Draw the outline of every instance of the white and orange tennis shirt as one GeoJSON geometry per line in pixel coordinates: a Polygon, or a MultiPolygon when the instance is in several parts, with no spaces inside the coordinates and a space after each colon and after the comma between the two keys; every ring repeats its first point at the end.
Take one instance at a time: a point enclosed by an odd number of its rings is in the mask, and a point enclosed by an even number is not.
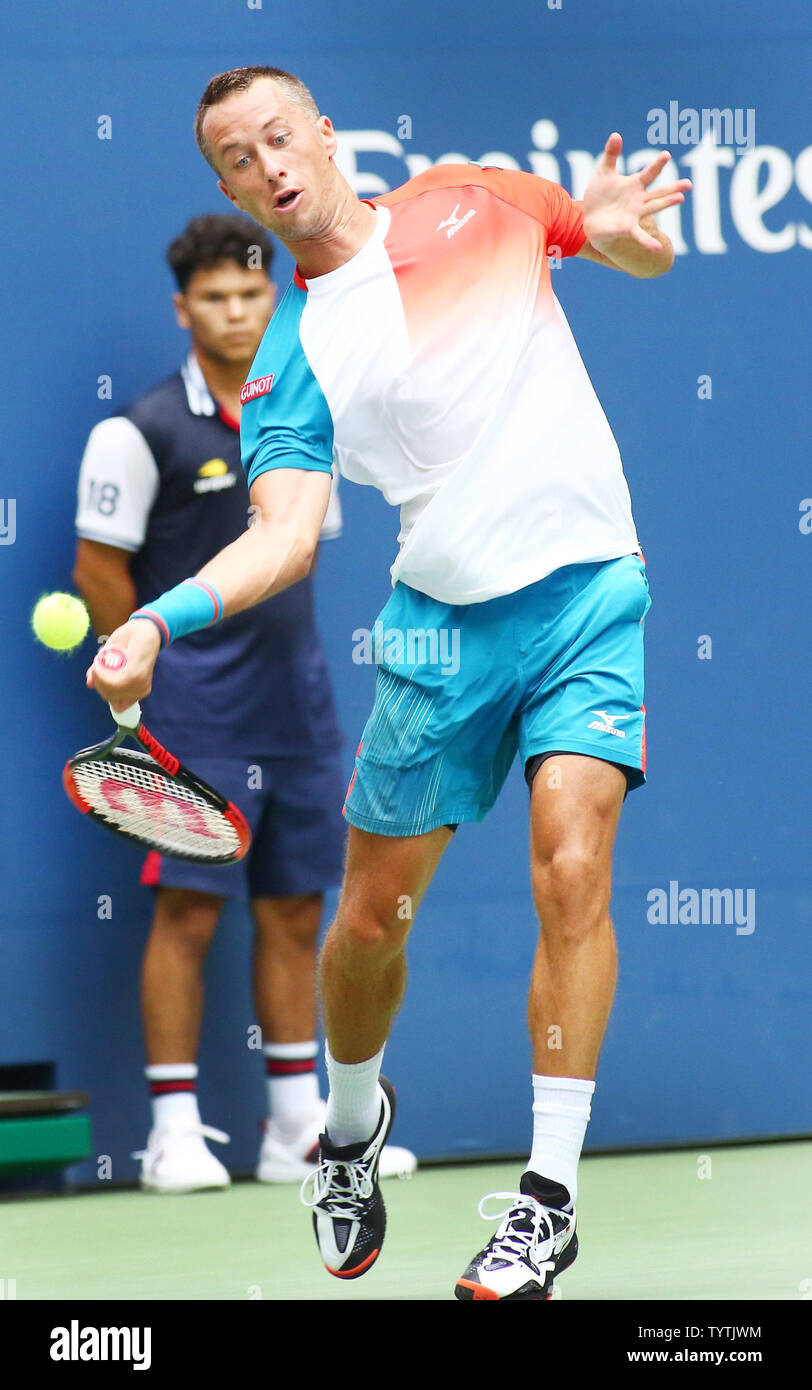
{"type": "Polygon", "coordinates": [[[450,605],[479,602],[523,588],[563,565],[609,560],[639,550],[628,492],[616,443],[552,288],[548,258],[574,256],[585,242],[581,209],[562,187],[528,173],[466,165],[435,167],[373,202],[377,224],[364,247],[340,268],[307,281],[297,272],[264,336],[242,394],[242,458],[250,484],[265,470],[286,467],[338,471],[352,481],[377,487],[401,512],[400,548],[391,577],[450,605]]]}

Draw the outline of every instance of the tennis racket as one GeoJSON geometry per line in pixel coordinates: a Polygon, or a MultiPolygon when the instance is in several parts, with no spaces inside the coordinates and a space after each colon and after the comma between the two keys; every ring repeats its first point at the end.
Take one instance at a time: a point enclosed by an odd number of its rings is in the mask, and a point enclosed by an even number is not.
{"type": "MultiPolygon", "coordinates": [[[[63,784],[68,797],[81,812],[117,834],[160,853],[182,859],[224,865],[243,858],[251,845],[251,830],[238,808],[188,769],[159,743],[142,723],[140,706],[137,702],[118,713],[109,707],[118,728],[110,739],[75,753],[63,770],[63,784]],[[128,736],[142,745],[146,752],[120,748],[128,736]]],[[[121,648],[102,648],[95,661],[110,670],[120,670],[126,663],[126,654],[121,648]]]]}

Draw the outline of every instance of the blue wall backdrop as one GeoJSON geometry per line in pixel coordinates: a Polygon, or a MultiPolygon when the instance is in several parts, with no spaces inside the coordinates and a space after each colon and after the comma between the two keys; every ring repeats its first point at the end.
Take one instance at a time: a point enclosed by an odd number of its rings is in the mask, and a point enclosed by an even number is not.
{"type": "MultiPolygon", "coordinates": [[[[49,2],[18,8],[9,19],[2,73],[6,229],[3,249],[5,442],[0,471],[3,665],[0,980],[0,1062],[55,1057],[61,1086],[90,1088],[96,1153],[112,1156],[114,1180],[132,1180],[147,1127],[136,983],[152,900],[137,884],[138,854],[77,817],[59,788],[67,753],[106,734],[106,711],[82,686],[86,656],[60,660],[32,642],[27,615],[40,592],[71,586],[75,475],[92,424],[176,367],[184,342],[171,317],[163,248],[192,214],[226,209],[192,140],[194,107],[209,76],[231,66],[265,61],[300,73],[342,134],[341,164],[362,197],[387,189],[446,155],[536,170],[580,194],[608,132],[621,130],[632,169],[652,157],[650,112],[733,108],[756,124],[737,144],[681,143],[679,122],[667,141],[679,171],[694,178],[694,195],[662,221],[680,252],[673,273],[649,284],[576,261],[563,264],[554,283],[623,453],[655,601],[648,622],[649,787],[628,800],[618,841],[613,908],[621,955],[619,991],[603,1054],[589,1140],[591,1147],[679,1142],[810,1131],[810,871],[809,606],[812,528],[807,330],[812,242],[812,118],[808,102],[812,20],[809,4],[722,0],[651,5],[593,0],[413,3],[144,0],[132,7],[82,0],[66,9],[49,2]],[[754,890],[754,916],[747,925],[650,921],[650,893],[670,886],[754,890]],[[98,377],[112,377],[112,402],[98,399],[98,377]],[[99,895],[111,896],[112,919],[97,918],[99,895]],[[99,139],[101,116],[110,117],[112,139],[99,139]]],[[[536,938],[527,871],[526,793],[518,769],[486,823],[460,830],[413,931],[410,992],[386,1060],[401,1093],[399,1138],[427,1156],[523,1151],[529,1138],[530,1060],[524,1022],[526,981],[536,938]]],[[[344,484],[345,538],[324,551],[318,579],[320,617],[346,732],[347,769],[372,698],[373,671],[351,661],[353,629],[370,625],[386,597],[398,519],[372,491],[344,484]]],[[[248,1048],[250,930],[244,910],[230,908],[210,956],[201,1088],[204,1118],[232,1132],[231,1167],[251,1168],[265,1099],[260,1056],[248,1048]]],[[[280,251],[276,277],[285,284],[292,264],[280,251]]],[[[91,1181],[94,1162],[73,1172],[91,1181]]]]}

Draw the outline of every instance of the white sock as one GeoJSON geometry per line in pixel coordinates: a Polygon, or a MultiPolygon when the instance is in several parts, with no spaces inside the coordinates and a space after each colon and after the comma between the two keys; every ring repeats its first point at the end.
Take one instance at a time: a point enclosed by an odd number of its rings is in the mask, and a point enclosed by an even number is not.
{"type": "Polygon", "coordinates": [[[337,1148],[372,1138],[382,1112],[378,1083],[384,1049],[368,1060],[357,1064],[343,1064],[334,1060],[327,1045],[324,1046],[330,1089],[327,1103],[326,1130],[331,1141],[337,1148]]]}
{"type": "Polygon", "coordinates": [[[577,1167],[591,1111],[591,1100],[595,1087],[594,1081],[576,1078],[553,1077],[534,1074],[532,1078],[534,1091],[532,1152],[526,1170],[566,1187],[574,1204],[577,1193],[577,1167]]]}
{"type": "Polygon", "coordinates": [[[155,1128],[187,1122],[193,1125],[201,1124],[196,1093],[197,1065],[192,1063],[150,1065],[145,1068],[145,1075],[150,1085],[153,1124],[155,1128]],[[172,1083],[177,1083],[176,1089],[172,1083]]]}
{"type": "Polygon", "coordinates": [[[294,1043],[268,1043],[263,1045],[263,1053],[266,1061],[269,1113],[275,1125],[284,1130],[294,1133],[301,1129],[303,1121],[311,1119],[320,1106],[319,1080],[316,1068],[318,1043],[314,1040],[294,1043]]]}

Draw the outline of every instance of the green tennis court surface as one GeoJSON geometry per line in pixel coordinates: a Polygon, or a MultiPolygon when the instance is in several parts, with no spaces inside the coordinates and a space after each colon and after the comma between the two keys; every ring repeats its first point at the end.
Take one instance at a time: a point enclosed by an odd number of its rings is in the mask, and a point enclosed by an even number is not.
{"type": "MultiPolygon", "coordinates": [[[[307,1212],[299,1203],[297,1189],[240,1182],[227,1191],[174,1197],[110,1191],[10,1200],[0,1206],[3,1276],[16,1280],[17,1299],[438,1300],[453,1298],[454,1281],[494,1228],[477,1217],[477,1202],[486,1192],[515,1189],[522,1165],[501,1163],[425,1169],[408,1182],[388,1181],[383,1185],[390,1223],[383,1255],[367,1276],[347,1284],[326,1275],[319,1262],[307,1212]]],[[[564,1300],[639,1299],[706,1299],[799,1300],[812,1290],[812,1204],[808,1201],[812,1141],[627,1156],[586,1158],[580,1166],[579,1227],[581,1254],[557,1285],[564,1300]]]]}

